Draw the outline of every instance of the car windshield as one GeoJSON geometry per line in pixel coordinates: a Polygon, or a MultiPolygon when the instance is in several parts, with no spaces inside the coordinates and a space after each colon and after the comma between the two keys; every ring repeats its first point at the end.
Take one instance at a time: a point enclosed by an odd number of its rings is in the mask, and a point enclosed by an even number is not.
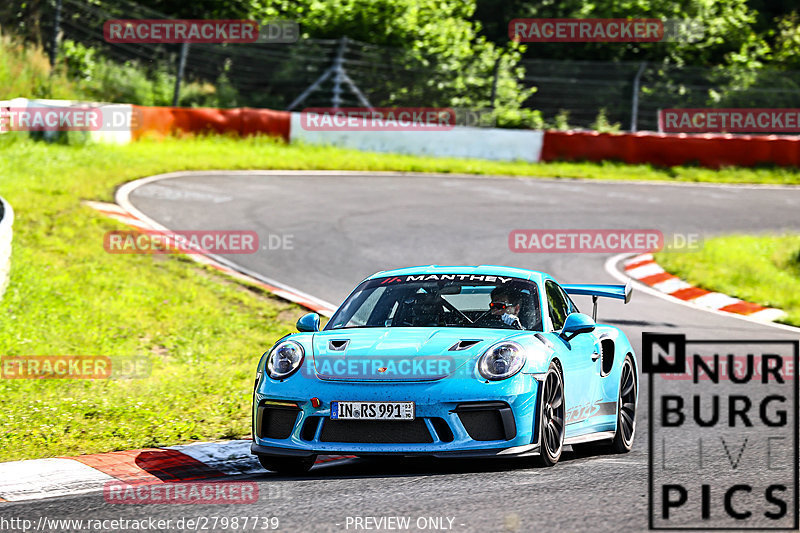
{"type": "Polygon", "coordinates": [[[325,330],[364,327],[475,327],[532,330],[541,332],[542,326],[538,292],[536,283],[518,278],[487,275],[436,274],[424,275],[394,276],[367,280],[356,289],[333,316],[325,330]]]}

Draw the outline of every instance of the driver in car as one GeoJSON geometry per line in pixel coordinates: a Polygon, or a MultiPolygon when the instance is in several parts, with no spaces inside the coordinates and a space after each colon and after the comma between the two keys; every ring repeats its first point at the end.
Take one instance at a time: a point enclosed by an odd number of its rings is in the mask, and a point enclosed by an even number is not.
{"type": "Polygon", "coordinates": [[[508,326],[524,329],[518,316],[520,308],[520,295],[518,291],[504,287],[497,287],[491,293],[491,300],[489,306],[489,314],[485,317],[484,322],[491,322],[498,320],[508,326]]]}

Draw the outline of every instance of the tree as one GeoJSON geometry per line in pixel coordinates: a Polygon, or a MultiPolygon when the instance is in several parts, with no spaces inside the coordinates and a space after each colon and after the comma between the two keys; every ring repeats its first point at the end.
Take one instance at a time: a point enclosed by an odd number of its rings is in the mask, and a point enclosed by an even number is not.
{"type": "Polygon", "coordinates": [[[729,63],[759,42],[759,37],[753,29],[758,14],[749,7],[746,0],[709,1],[705,0],[667,0],[656,2],[649,0],[527,0],[479,0],[474,19],[483,24],[490,40],[499,44],[508,39],[508,21],[517,18],[653,18],[665,20],[693,20],[701,23],[705,30],[703,38],[696,42],[618,43],[529,43],[525,49],[525,57],[614,61],[627,60],[663,62],[679,65],[709,66],[729,63]],[[507,20],[504,27],[501,19],[507,20]]]}

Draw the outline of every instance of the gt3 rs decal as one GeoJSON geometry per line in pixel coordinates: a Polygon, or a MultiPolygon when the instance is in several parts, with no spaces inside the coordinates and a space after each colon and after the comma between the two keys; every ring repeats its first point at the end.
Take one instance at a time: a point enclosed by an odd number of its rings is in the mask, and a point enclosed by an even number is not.
{"type": "Polygon", "coordinates": [[[616,401],[604,402],[598,400],[593,403],[589,403],[577,406],[571,409],[566,412],[565,420],[566,424],[571,424],[581,422],[595,416],[600,416],[616,414],[616,401]]]}

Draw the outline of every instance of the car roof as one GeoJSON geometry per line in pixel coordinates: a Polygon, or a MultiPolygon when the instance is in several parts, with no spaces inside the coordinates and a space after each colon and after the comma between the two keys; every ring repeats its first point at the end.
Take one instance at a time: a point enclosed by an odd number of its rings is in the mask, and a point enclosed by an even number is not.
{"type": "Polygon", "coordinates": [[[551,277],[544,273],[532,270],[513,267],[494,265],[462,266],[464,265],[453,266],[427,265],[425,266],[417,266],[377,272],[366,279],[372,279],[393,276],[433,274],[459,274],[482,275],[491,275],[511,277],[534,281],[538,283],[542,282],[543,278],[551,277]]]}

